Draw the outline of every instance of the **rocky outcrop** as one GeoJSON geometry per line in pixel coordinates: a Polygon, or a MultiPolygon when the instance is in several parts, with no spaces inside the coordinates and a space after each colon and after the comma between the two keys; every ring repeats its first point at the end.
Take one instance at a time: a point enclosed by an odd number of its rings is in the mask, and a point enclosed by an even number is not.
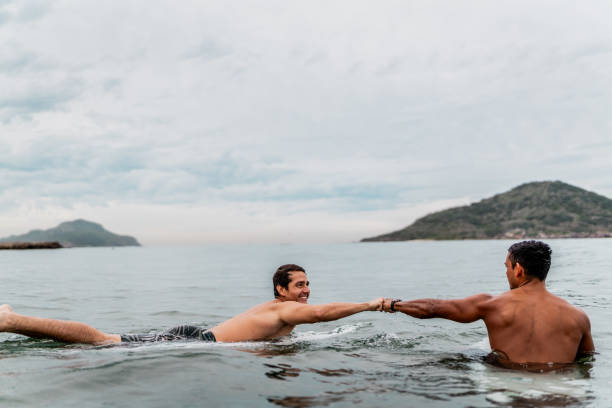
{"type": "Polygon", "coordinates": [[[58,249],[64,247],[58,242],[9,242],[5,243],[0,243],[0,250],[12,250],[35,249],[58,249]]]}

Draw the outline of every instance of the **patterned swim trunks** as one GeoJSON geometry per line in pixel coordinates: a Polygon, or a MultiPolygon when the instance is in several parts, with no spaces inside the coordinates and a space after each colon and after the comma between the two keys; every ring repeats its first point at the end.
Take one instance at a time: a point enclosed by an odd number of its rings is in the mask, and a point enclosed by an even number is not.
{"type": "Polygon", "coordinates": [[[121,335],[121,342],[148,342],[171,341],[190,339],[211,342],[216,342],[216,339],[213,333],[208,329],[187,325],[180,325],[182,326],[177,326],[162,333],[146,334],[125,334],[121,335]]]}

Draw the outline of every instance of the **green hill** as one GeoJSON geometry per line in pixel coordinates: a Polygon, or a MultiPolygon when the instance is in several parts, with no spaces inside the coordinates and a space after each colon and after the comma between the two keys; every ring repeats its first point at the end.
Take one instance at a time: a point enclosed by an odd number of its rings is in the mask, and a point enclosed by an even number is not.
{"type": "Polygon", "coordinates": [[[62,246],[67,247],[108,246],[140,246],[137,240],[131,236],[119,235],[110,232],[106,230],[99,224],[81,219],[62,223],[56,227],[46,230],[34,230],[22,235],[15,235],[0,239],[0,242],[40,242],[55,241],[60,242],[62,246]]]}
{"type": "Polygon", "coordinates": [[[383,241],[398,241],[422,239],[438,240],[486,239],[558,238],[587,237],[612,237],[612,200],[592,192],[558,181],[550,182],[546,181],[523,184],[509,191],[467,206],[453,208],[430,214],[417,220],[412,224],[404,229],[374,237],[362,239],[362,242],[383,241]]]}

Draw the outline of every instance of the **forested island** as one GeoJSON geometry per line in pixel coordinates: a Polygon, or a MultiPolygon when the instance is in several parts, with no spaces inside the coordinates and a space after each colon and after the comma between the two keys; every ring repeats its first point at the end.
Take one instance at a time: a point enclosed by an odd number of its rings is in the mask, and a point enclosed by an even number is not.
{"type": "Polygon", "coordinates": [[[508,239],[539,238],[577,238],[612,237],[612,200],[592,192],[559,181],[529,182],[507,192],[485,199],[473,204],[449,209],[430,214],[417,220],[405,228],[389,233],[360,240],[364,242],[419,240],[508,239]]]}
{"type": "Polygon", "coordinates": [[[133,237],[126,235],[120,235],[107,231],[102,225],[81,219],[65,222],[60,224],[56,227],[45,230],[34,230],[22,235],[15,235],[0,239],[0,249],[24,249],[57,248],[56,243],[60,247],[81,247],[114,246],[140,246],[137,240],[133,237]]]}

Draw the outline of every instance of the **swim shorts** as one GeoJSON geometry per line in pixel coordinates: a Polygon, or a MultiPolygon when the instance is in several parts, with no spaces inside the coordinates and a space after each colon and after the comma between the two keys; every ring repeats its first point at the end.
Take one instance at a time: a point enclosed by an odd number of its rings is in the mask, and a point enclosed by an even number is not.
{"type": "Polygon", "coordinates": [[[189,339],[211,342],[216,342],[216,339],[213,333],[208,329],[187,325],[180,325],[182,326],[177,326],[162,333],[144,334],[125,334],[121,335],[121,342],[147,342],[170,341],[189,339]]]}

